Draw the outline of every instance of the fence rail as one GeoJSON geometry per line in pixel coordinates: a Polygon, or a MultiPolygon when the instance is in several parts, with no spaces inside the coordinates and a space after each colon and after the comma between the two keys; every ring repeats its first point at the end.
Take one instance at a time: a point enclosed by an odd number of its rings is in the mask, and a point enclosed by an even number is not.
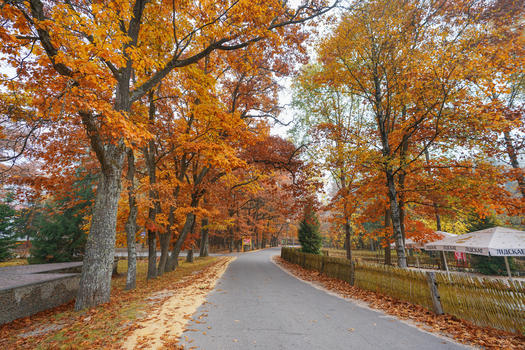
{"type": "Polygon", "coordinates": [[[383,293],[405,301],[420,305],[439,313],[443,312],[472,322],[480,326],[488,326],[520,334],[525,334],[525,283],[518,281],[496,280],[465,275],[428,272],[408,269],[401,269],[396,267],[362,262],[355,263],[343,258],[332,257],[303,253],[296,249],[283,247],[281,251],[281,257],[285,260],[299,265],[307,269],[319,271],[331,277],[343,280],[362,289],[383,293]]]}
{"type": "MultiPolygon", "coordinates": [[[[406,255],[407,265],[410,267],[437,269],[442,269],[441,262],[439,255],[431,256],[426,253],[416,253],[413,255],[406,255]]],[[[353,250],[352,254],[355,259],[366,263],[383,264],[385,259],[383,250],[372,251],[364,250],[353,250]]],[[[453,258],[453,254],[447,252],[447,261],[449,269],[454,270],[471,270],[471,267],[468,261],[458,261],[453,258]]],[[[344,258],[346,257],[346,251],[338,249],[326,249],[322,251],[326,253],[330,256],[344,258]]],[[[395,250],[391,250],[391,264],[395,266],[397,265],[397,255],[395,250]]]]}

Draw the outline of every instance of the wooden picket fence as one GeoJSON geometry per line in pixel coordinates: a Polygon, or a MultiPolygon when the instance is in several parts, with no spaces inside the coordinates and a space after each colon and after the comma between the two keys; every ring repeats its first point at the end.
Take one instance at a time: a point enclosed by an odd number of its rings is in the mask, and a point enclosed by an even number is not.
{"type": "Polygon", "coordinates": [[[525,334],[525,283],[516,281],[510,283],[506,280],[498,280],[461,275],[453,273],[449,276],[445,273],[432,273],[409,269],[401,269],[396,267],[369,263],[353,263],[346,259],[303,253],[296,249],[283,247],[280,254],[283,259],[309,269],[321,272],[330,277],[337,278],[363,289],[381,293],[422,306],[439,313],[444,312],[469,321],[481,326],[489,326],[512,332],[525,334]]]}
{"type": "Polygon", "coordinates": [[[472,322],[481,326],[489,326],[517,333],[525,334],[525,282],[483,278],[465,275],[453,274],[448,275],[442,273],[436,275],[441,302],[444,312],[472,322]]]}
{"type": "Polygon", "coordinates": [[[360,288],[377,292],[392,296],[398,299],[421,305],[429,309],[433,308],[432,300],[425,272],[417,271],[418,270],[400,269],[392,266],[363,263],[355,264],[355,286],[360,288]]]}
{"type": "MultiPolygon", "coordinates": [[[[426,253],[419,252],[413,255],[406,255],[407,265],[410,267],[436,269],[440,269],[440,260],[439,256],[431,256],[426,253]]],[[[358,261],[376,264],[384,264],[384,251],[356,250],[352,250],[352,256],[358,261]]],[[[471,269],[469,263],[465,262],[459,262],[453,257],[453,253],[447,251],[448,266],[450,270],[458,270],[462,271],[471,269]]],[[[326,249],[322,251],[325,252],[330,256],[344,258],[346,257],[346,251],[341,249],[326,249]]],[[[391,252],[391,261],[392,265],[397,266],[397,255],[394,249],[391,252]]]]}

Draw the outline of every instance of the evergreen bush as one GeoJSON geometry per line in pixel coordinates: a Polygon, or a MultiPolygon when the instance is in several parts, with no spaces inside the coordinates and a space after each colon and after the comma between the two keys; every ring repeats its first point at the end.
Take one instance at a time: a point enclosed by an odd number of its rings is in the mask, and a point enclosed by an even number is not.
{"type": "Polygon", "coordinates": [[[74,190],[67,196],[56,201],[48,201],[43,208],[39,209],[34,215],[32,224],[30,225],[32,232],[28,233],[32,238],[32,243],[31,254],[28,260],[30,264],[65,262],[78,260],[82,259],[84,254],[87,236],[84,226],[86,225],[85,218],[90,212],[94,196],[92,185],[93,177],[88,175],[87,177],[79,180],[74,184],[74,190]]]}
{"type": "Polygon", "coordinates": [[[322,243],[322,238],[319,231],[319,223],[317,218],[314,212],[310,206],[305,209],[305,214],[303,219],[300,223],[298,234],[298,238],[302,248],[301,247],[302,252],[316,254],[320,254],[320,251],[322,243]]]}
{"type": "Polygon", "coordinates": [[[17,212],[11,205],[12,201],[12,197],[8,195],[5,201],[0,203],[0,261],[5,261],[10,259],[14,256],[13,252],[16,242],[16,232],[15,228],[16,222],[16,216],[17,212]]]}

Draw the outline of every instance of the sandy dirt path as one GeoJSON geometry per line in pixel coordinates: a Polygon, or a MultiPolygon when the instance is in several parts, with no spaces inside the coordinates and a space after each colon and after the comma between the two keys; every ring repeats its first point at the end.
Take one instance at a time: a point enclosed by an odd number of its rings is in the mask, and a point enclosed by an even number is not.
{"type": "Polygon", "coordinates": [[[126,341],[122,344],[122,348],[127,350],[138,349],[162,349],[174,345],[183,332],[187,323],[198,308],[205,300],[208,293],[213,290],[218,280],[226,270],[228,266],[236,257],[220,257],[216,263],[201,272],[187,278],[181,282],[188,285],[181,288],[177,288],[173,290],[164,290],[156,293],[148,299],[163,298],[169,296],[166,300],[149,311],[147,318],[142,320],[137,323],[137,328],[127,337],[126,341]]]}

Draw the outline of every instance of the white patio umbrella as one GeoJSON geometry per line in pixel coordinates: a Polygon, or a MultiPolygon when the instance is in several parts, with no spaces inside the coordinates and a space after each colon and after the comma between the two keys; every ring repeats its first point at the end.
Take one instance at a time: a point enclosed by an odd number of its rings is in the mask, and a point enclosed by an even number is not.
{"type": "MultiPolygon", "coordinates": [[[[421,249],[424,248],[425,242],[418,242],[408,237],[405,241],[405,246],[408,248],[417,248],[421,249]]],[[[431,242],[436,242],[434,241],[442,240],[449,237],[457,237],[457,235],[450,233],[442,231],[435,231],[436,236],[431,242]]]]}
{"type": "Polygon", "coordinates": [[[438,241],[425,244],[424,249],[431,251],[447,251],[462,252],[479,255],[490,256],[504,256],[506,267],[509,278],[511,277],[507,256],[525,256],[525,231],[522,231],[498,226],[492,228],[476,231],[453,237],[448,237],[438,241]]]}
{"type": "MultiPolygon", "coordinates": [[[[414,240],[410,238],[406,238],[408,239],[405,239],[405,247],[408,248],[424,249],[425,242],[419,242],[414,240]]],[[[457,235],[443,231],[435,231],[435,236],[431,239],[431,243],[432,242],[444,239],[450,237],[456,237],[457,235]]],[[[416,262],[418,269],[419,267],[419,259],[417,255],[416,257],[416,262]]],[[[391,248],[395,248],[395,244],[391,242],[391,248]]],[[[448,267],[446,263],[446,259],[445,258],[445,263],[447,271],[448,271],[448,267]]]]}

